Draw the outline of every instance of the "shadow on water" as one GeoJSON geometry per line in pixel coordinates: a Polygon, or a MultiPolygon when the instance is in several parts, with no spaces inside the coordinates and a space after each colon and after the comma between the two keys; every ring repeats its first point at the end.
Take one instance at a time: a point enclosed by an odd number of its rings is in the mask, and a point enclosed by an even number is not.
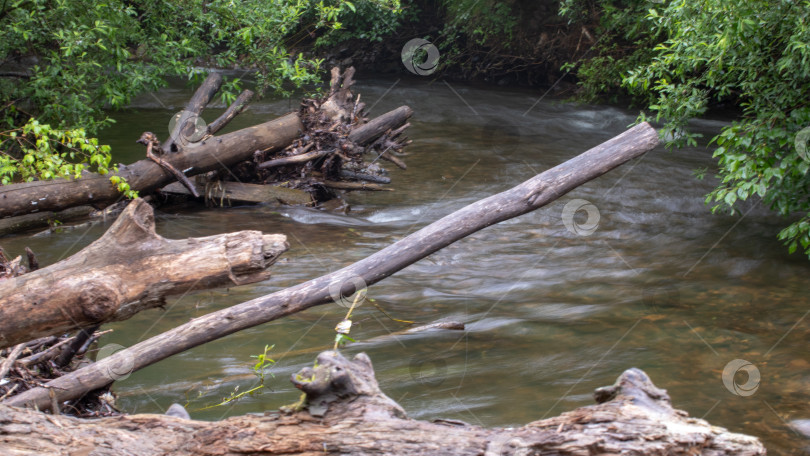
{"type": "MultiPolygon", "coordinates": [[[[783,222],[756,205],[743,218],[711,215],[702,198],[715,183],[692,178],[694,169],[712,166],[710,149],[695,148],[672,153],[659,149],[577,189],[545,208],[476,233],[370,288],[369,294],[393,317],[427,323],[443,317],[467,322],[467,331],[381,337],[403,328],[369,305],[356,311],[353,335],[360,343],[346,351],[366,351],[374,362],[383,389],[415,418],[453,418],[485,426],[517,425],[592,403],[591,392],[633,366],[646,370],[657,385],[668,390],[675,406],[720,426],[761,437],[774,454],[786,454],[808,444],[786,426],[786,420],[810,418],[810,366],[807,280],[810,264],[798,255],[788,256],[775,237],[783,222]],[[576,199],[586,200],[598,210],[598,225],[591,235],[578,235],[566,227],[561,215],[566,204],[576,199]],[[735,358],[750,361],[762,375],[753,395],[724,387],[723,370],[735,358]]],[[[145,311],[127,322],[110,325],[116,331],[102,342],[130,345],[203,314],[290,286],[348,265],[471,202],[510,187],[621,132],[635,120],[633,113],[614,108],[542,101],[524,115],[536,100],[536,93],[453,86],[455,93],[443,84],[366,79],[356,87],[376,115],[406,103],[414,109],[408,172],[391,169],[396,193],[348,195],[352,213],[339,215],[313,209],[263,206],[209,210],[197,208],[158,213],[158,232],[176,238],[250,229],[287,234],[292,246],[267,282],[228,289],[194,292],[169,302],[166,310],[145,311]]],[[[298,398],[288,376],[313,360],[316,350],[329,347],[345,308],[332,304],[254,328],[175,356],[136,373],[115,386],[128,412],[162,412],[173,402],[191,402],[192,417],[210,419],[277,408],[298,398]],[[223,407],[194,411],[254,384],[250,355],[261,353],[265,344],[275,344],[273,375],[266,393],[223,407]]],[[[144,153],[133,142],[143,130],[161,131],[170,115],[188,96],[183,89],[158,94],[166,109],[148,97],[121,115],[106,139],[125,162],[144,153]]],[[[40,238],[6,238],[3,246],[14,253],[29,244],[48,264],[100,237],[104,226],[40,238]]],[[[232,129],[286,113],[288,100],[255,103],[232,129]]],[[[707,120],[696,125],[711,135],[723,124],[707,120]]],[[[574,218],[575,225],[589,223],[581,210],[574,218]]],[[[747,382],[744,372],[733,378],[739,386],[747,382]]]]}

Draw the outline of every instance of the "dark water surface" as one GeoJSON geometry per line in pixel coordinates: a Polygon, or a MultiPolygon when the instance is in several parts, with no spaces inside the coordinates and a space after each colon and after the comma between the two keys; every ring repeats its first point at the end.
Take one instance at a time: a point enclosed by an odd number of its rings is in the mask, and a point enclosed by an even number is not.
{"type": "MultiPolygon", "coordinates": [[[[712,166],[710,149],[698,148],[670,153],[661,148],[579,188],[545,208],[481,231],[369,288],[369,294],[393,317],[427,324],[441,318],[464,321],[467,331],[387,336],[405,327],[366,304],[355,313],[352,336],[360,342],[345,349],[350,355],[363,350],[371,357],[383,390],[417,419],[452,418],[483,426],[518,425],[592,403],[592,390],[611,383],[630,366],[644,369],[658,386],[667,389],[675,406],[721,427],[761,437],[772,454],[800,454],[809,443],[787,427],[787,420],[810,418],[810,377],[809,261],[799,255],[789,256],[774,237],[784,223],[756,204],[744,208],[745,216],[712,215],[702,201],[715,182],[692,178],[693,169],[712,166]],[[723,369],[734,359],[747,360],[762,376],[753,395],[735,394],[723,385],[723,369]],[[598,226],[591,235],[578,235],[565,227],[562,208],[577,198],[591,203],[598,212],[598,226]]],[[[636,114],[611,107],[572,105],[543,99],[532,108],[540,93],[474,87],[423,80],[408,81],[362,80],[357,88],[376,116],[405,103],[414,109],[407,172],[390,166],[395,193],[347,195],[352,208],[348,216],[307,208],[261,206],[158,212],[158,233],[177,239],[250,229],[287,235],[291,246],[270,280],[252,285],[192,293],[169,302],[166,310],[145,311],[127,322],[107,325],[116,330],[101,343],[128,346],[199,316],[326,274],[367,256],[427,224],[478,199],[505,190],[625,130],[636,114]]],[[[275,409],[298,399],[288,376],[311,363],[317,351],[329,347],[346,308],[332,304],[254,328],[169,358],[115,384],[127,412],[163,412],[172,402],[187,403],[194,418],[214,420],[227,416],[275,409]],[[266,344],[276,345],[271,354],[277,362],[265,393],[228,406],[197,410],[256,384],[249,367],[266,344]]],[[[141,157],[144,150],[133,142],[146,129],[165,137],[168,119],[188,98],[189,90],[174,89],[141,98],[132,109],[117,115],[118,124],[103,137],[125,163],[141,157]]],[[[105,225],[42,237],[20,236],[1,239],[4,247],[16,255],[28,244],[47,265],[99,238],[105,225]]],[[[290,110],[290,100],[257,102],[234,122],[232,129],[272,118],[290,110]]],[[[724,123],[704,120],[696,126],[710,135],[724,123]]],[[[592,221],[580,210],[572,220],[581,227],[592,221]]],[[[740,386],[748,381],[744,372],[733,378],[740,386]]],[[[211,121],[219,113],[212,110],[204,115],[211,121]]]]}

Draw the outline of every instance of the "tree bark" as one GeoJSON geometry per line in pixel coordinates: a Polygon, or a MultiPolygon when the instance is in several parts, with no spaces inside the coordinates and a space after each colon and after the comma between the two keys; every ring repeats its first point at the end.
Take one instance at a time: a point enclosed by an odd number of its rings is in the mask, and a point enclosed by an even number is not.
{"type": "Polygon", "coordinates": [[[398,108],[380,116],[353,130],[349,135],[350,140],[358,144],[367,144],[376,139],[388,130],[402,126],[412,114],[412,110],[407,106],[402,106],[398,108]]]}
{"type": "Polygon", "coordinates": [[[165,152],[179,152],[191,143],[196,142],[204,136],[205,131],[198,131],[198,126],[199,116],[209,102],[220,88],[223,81],[222,76],[218,73],[212,72],[207,77],[203,83],[196,91],[183,110],[179,113],[174,121],[174,127],[170,132],[170,136],[163,144],[165,152]]]}
{"type": "Polygon", "coordinates": [[[324,352],[319,355],[315,368],[306,368],[292,376],[293,383],[307,394],[302,409],[288,414],[245,415],[214,422],[197,421],[165,415],[138,415],[90,420],[56,416],[0,405],[0,448],[6,453],[23,456],[46,454],[71,456],[79,454],[108,455],[205,455],[234,456],[247,454],[316,456],[325,454],[378,455],[399,455],[502,456],[511,455],[576,456],[633,454],[655,456],[689,455],[720,456],[724,455],[747,456],[765,455],[764,446],[754,437],[732,433],[673,408],[666,391],[656,387],[642,370],[633,368],[624,372],[614,385],[595,390],[596,405],[582,407],[553,418],[533,422],[521,427],[488,429],[452,421],[427,422],[408,419],[404,410],[380,390],[369,358],[361,353],[349,361],[337,352],[324,352]]]}
{"type": "Polygon", "coordinates": [[[6,404],[19,406],[28,405],[46,409],[50,406],[49,390],[54,391],[60,401],[73,399],[109,383],[108,371],[123,364],[138,370],[172,355],[244,329],[274,320],[315,306],[333,302],[375,283],[454,242],[491,225],[535,210],[557,199],[579,186],[654,148],[659,143],[658,134],[648,123],[643,123],[587,151],[508,190],[473,203],[437,221],[382,250],[350,266],[290,288],[203,316],[123,350],[96,363],[49,382],[46,387],[37,387],[6,400],[6,404]]]}
{"type": "Polygon", "coordinates": [[[55,335],[108,321],[125,320],[141,310],[163,305],[166,296],[182,293],[195,288],[202,289],[232,284],[236,285],[264,280],[270,275],[267,270],[288,247],[284,235],[265,235],[257,231],[245,231],[199,238],[171,240],[155,234],[153,209],[145,201],[137,199],[130,203],[105,235],[89,246],[67,259],[45,268],[15,278],[0,281],[0,348],[48,335],[55,335]]]}
{"type": "MultiPolygon", "coordinates": [[[[190,176],[232,165],[251,158],[254,151],[268,149],[275,150],[284,148],[298,136],[302,127],[298,116],[292,113],[275,120],[185,146],[181,152],[165,154],[162,158],[175,168],[190,176]]],[[[42,211],[53,211],[86,204],[106,204],[122,197],[121,193],[110,183],[109,177],[87,172],[83,178],[72,180],[62,179],[0,186],[0,218],[42,211]]],[[[132,164],[120,166],[118,175],[127,180],[133,190],[148,193],[175,180],[173,176],[151,160],[145,159],[132,164]]]]}
{"type": "Polygon", "coordinates": [[[244,110],[250,102],[254,95],[254,92],[250,90],[244,90],[219,118],[215,119],[214,121],[207,125],[207,135],[213,135],[223,128],[234,118],[244,110]]]}

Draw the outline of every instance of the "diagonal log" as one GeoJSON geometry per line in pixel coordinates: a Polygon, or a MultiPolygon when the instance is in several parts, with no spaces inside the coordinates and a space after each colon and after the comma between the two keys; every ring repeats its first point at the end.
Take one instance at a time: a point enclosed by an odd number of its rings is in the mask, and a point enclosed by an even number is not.
{"type": "Polygon", "coordinates": [[[0,280],[0,348],[48,335],[55,335],[104,322],[123,320],[142,310],[163,305],[166,296],[180,294],[190,290],[255,282],[266,279],[270,274],[267,270],[288,247],[284,235],[265,235],[257,231],[244,231],[206,237],[177,240],[167,239],[155,234],[154,215],[151,206],[139,198],[131,202],[107,232],[92,244],[66,260],[12,279],[0,280]]]}
{"type": "Polygon", "coordinates": [[[244,110],[250,102],[254,95],[254,92],[250,90],[244,90],[234,101],[219,118],[218,118],[206,126],[206,135],[213,135],[223,128],[234,118],[244,110]]]}
{"type": "Polygon", "coordinates": [[[673,408],[666,391],[656,387],[644,372],[636,368],[626,370],[612,386],[597,389],[594,395],[597,403],[523,426],[491,429],[451,422],[428,422],[409,419],[403,408],[380,391],[370,359],[362,353],[349,360],[336,352],[324,352],[318,356],[316,368],[303,368],[291,381],[307,394],[303,409],[288,415],[270,414],[233,417],[217,422],[191,420],[182,408],[174,405],[176,415],[131,415],[93,420],[51,415],[0,405],[0,450],[19,456],[96,454],[101,455],[136,454],[140,456],[175,455],[179,456],[206,455],[234,456],[247,454],[312,456],[324,454],[427,456],[546,456],[647,455],[764,456],[766,450],[757,438],[731,432],[673,408]]]}
{"type": "Polygon", "coordinates": [[[532,211],[552,202],[581,185],[654,148],[659,141],[657,132],[647,123],[643,123],[615,137],[506,191],[475,202],[429,225],[384,249],[350,266],[290,288],[203,316],[123,350],[96,363],[49,382],[46,387],[36,387],[3,402],[18,406],[34,406],[44,410],[50,407],[49,389],[61,401],[75,398],[108,384],[117,378],[111,372],[120,371],[122,365],[137,370],[175,354],[236,332],[320,305],[335,301],[334,296],[348,296],[367,285],[371,285],[454,242],[491,225],[532,211]]]}
{"type": "Polygon", "coordinates": [[[203,83],[196,91],[183,110],[176,115],[170,135],[163,145],[166,152],[176,152],[180,151],[191,143],[196,142],[203,137],[206,131],[200,131],[199,116],[221,86],[223,81],[222,77],[219,73],[213,72],[206,77],[203,83]]]}

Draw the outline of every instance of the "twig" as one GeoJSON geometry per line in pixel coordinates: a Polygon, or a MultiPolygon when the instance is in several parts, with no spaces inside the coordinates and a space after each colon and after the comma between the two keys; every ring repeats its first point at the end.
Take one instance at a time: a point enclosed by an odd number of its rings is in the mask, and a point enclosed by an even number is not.
{"type": "Polygon", "coordinates": [[[0,381],[4,378],[25,347],[27,343],[21,343],[16,345],[8,356],[0,366],[0,381]]]}
{"type": "Polygon", "coordinates": [[[199,198],[200,196],[195,187],[185,175],[164,160],[152,153],[153,144],[148,142],[146,156],[170,173],[190,191],[193,196],[199,198]]]}
{"type": "Polygon", "coordinates": [[[6,392],[1,398],[0,396],[0,402],[1,402],[13,394],[20,385],[19,383],[16,383],[13,387],[6,392]]]}
{"type": "Polygon", "coordinates": [[[27,357],[19,360],[20,364],[27,367],[40,362],[49,360],[55,357],[63,345],[73,340],[76,337],[71,337],[57,343],[46,350],[27,357]]]}
{"type": "Polygon", "coordinates": [[[39,269],[39,265],[34,253],[29,247],[26,247],[25,250],[27,257],[29,265],[29,272],[35,271],[35,270],[39,269]]]}

